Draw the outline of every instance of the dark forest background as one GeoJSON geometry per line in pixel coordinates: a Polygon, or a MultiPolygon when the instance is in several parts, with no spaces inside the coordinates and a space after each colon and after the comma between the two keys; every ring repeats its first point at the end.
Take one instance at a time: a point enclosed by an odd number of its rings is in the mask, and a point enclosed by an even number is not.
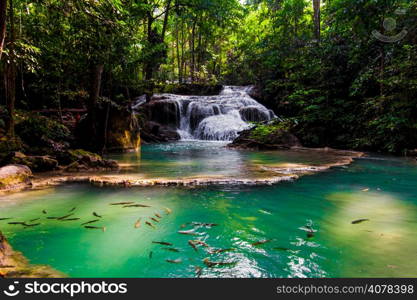
{"type": "Polygon", "coordinates": [[[225,84],[242,85],[255,84],[257,88],[256,98],[290,123],[294,131],[306,146],[326,146],[397,153],[402,154],[408,150],[417,148],[417,1],[411,0],[151,0],[0,0],[0,115],[0,137],[10,151],[20,138],[25,141],[36,136],[33,131],[52,130],[51,137],[58,138],[67,134],[64,112],[69,109],[89,112],[94,125],[95,108],[108,101],[123,106],[138,96],[159,91],[173,91],[186,84],[212,85],[225,84]],[[40,121],[33,116],[49,110],[57,112],[55,119],[40,121]]]}

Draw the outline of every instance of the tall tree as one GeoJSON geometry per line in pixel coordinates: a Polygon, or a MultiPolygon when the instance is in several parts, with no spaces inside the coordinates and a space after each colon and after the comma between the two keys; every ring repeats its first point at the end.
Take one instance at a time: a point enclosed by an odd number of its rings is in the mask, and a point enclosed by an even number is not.
{"type": "Polygon", "coordinates": [[[4,78],[7,109],[8,114],[7,117],[6,132],[9,137],[13,138],[15,134],[14,128],[15,124],[14,117],[16,97],[16,75],[17,71],[16,64],[16,57],[15,52],[16,36],[14,16],[14,11],[13,0],[9,0],[9,14],[10,32],[8,44],[9,44],[8,51],[9,49],[9,58],[5,64],[5,74],[4,78]]]}
{"type": "Polygon", "coordinates": [[[2,56],[4,45],[6,34],[6,18],[7,4],[7,0],[0,0],[0,61],[2,56]]]}
{"type": "Polygon", "coordinates": [[[319,41],[321,37],[321,1],[319,0],[313,0],[314,21],[314,32],[315,38],[319,41]]]}

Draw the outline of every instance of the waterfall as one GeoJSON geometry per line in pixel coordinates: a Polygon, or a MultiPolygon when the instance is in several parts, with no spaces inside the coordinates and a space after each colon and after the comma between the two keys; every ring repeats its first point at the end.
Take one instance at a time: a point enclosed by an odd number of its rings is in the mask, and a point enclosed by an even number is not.
{"type": "Polygon", "coordinates": [[[251,87],[226,86],[220,94],[215,96],[188,96],[169,94],[158,94],[153,97],[153,105],[151,111],[151,119],[164,125],[175,127],[180,135],[182,140],[201,140],[230,141],[236,138],[240,132],[251,127],[251,122],[264,122],[276,118],[275,114],[249,96],[248,92],[251,87]]]}

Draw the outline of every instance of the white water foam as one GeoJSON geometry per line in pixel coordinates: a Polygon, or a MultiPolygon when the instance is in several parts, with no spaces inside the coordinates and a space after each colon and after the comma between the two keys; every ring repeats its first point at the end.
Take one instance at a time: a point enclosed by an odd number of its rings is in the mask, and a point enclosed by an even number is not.
{"type": "Polygon", "coordinates": [[[170,115],[177,115],[178,120],[176,120],[177,128],[182,140],[202,140],[225,141],[230,141],[236,138],[240,132],[251,127],[251,122],[265,122],[277,118],[275,114],[259,103],[247,94],[252,87],[226,86],[220,94],[215,96],[186,96],[170,94],[160,94],[155,96],[159,102],[164,102],[171,105],[175,104],[177,112],[170,115]]]}

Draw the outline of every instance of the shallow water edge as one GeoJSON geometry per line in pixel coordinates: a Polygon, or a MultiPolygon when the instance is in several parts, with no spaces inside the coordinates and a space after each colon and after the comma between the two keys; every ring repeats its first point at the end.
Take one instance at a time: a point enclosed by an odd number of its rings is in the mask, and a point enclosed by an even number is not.
{"type": "MultiPolygon", "coordinates": [[[[319,172],[325,171],[331,168],[343,166],[351,164],[355,158],[363,157],[365,154],[362,152],[324,148],[317,149],[307,148],[296,148],[287,151],[303,153],[319,153],[329,156],[329,161],[317,164],[289,163],[272,164],[264,163],[256,165],[256,169],[252,169],[250,173],[244,176],[210,175],[203,176],[199,175],[190,176],[186,176],[179,178],[167,178],[159,177],[149,178],[136,174],[131,174],[122,172],[118,174],[110,174],[104,173],[100,174],[82,173],[78,174],[57,172],[45,173],[36,174],[29,187],[18,187],[6,190],[0,190],[0,194],[45,188],[64,184],[81,183],[88,183],[92,185],[102,187],[106,186],[126,188],[137,187],[164,186],[198,186],[221,185],[246,185],[251,186],[276,184],[281,182],[297,180],[300,176],[309,175],[319,172]]],[[[122,168],[128,169],[130,165],[124,165],[122,168]]]]}

